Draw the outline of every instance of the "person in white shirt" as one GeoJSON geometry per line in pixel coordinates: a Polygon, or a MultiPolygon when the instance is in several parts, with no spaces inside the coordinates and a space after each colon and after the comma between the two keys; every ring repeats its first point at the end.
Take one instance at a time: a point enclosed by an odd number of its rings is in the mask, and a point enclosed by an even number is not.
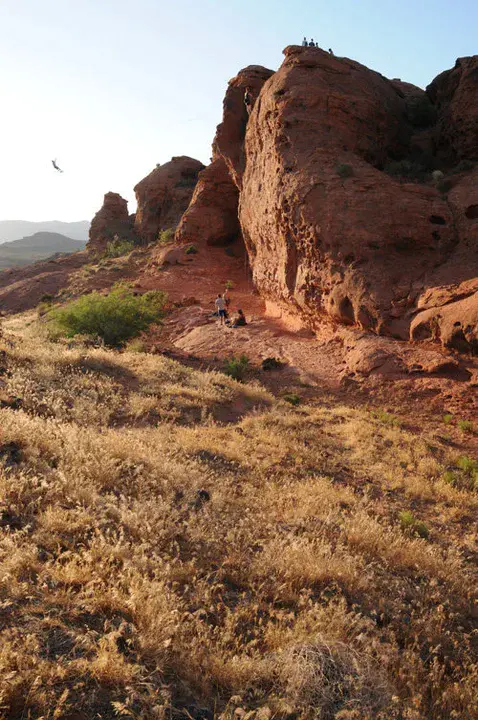
{"type": "Polygon", "coordinates": [[[218,294],[218,295],[215,301],[215,304],[220,321],[220,324],[223,325],[225,321],[226,315],[225,303],[224,299],[221,294],[218,294]]]}

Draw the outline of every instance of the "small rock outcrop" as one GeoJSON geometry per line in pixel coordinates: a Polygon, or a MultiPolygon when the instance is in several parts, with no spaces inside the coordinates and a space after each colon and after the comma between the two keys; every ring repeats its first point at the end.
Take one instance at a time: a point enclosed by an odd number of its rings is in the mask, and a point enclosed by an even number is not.
{"type": "Polygon", "coordinates": [[[238,218],[238,190],[231,177],[223,158],[219,156],[204,170],[200,172],[198,181],[190,205],[182,217],[176,232],[176,242],[180,243],[189,242],[198,243],[205,242],[209,245],[216,246],[225,245],[235,240],[240,234],[240,228],[238,218]]]}
{"type": "Polygon", "coordinates": [[[161,166],[157,167],[134,187],[137,201],[137,210],[135,220],[135,228],[139,236],[148,243],[157,241],[159,230],[176,227],[189,204],[197,182],[199,173],[205,166],[200,162],[187,156],[173,157],[171,161],[161,166]]]}
{"type": "Polygon", "coordinates": [[[87,250],[89,254],[100,254],[104,253],[109,242],[117,236],[122,239],[132,240],[136,242],[137,238],[131,216],[128,215],[127,201],[117,193],[111,192],[105,193],[103,205],[92,220],[89,232],[89,240],[87,244],[87,250]]]}

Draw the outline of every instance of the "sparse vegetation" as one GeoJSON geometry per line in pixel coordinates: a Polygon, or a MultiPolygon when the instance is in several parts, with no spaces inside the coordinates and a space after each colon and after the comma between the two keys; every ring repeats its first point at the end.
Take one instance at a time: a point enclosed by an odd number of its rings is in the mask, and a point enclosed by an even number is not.
{"type": "Polygon", "coordinates": [[[461,419],[457,421],[457,425],[458,429],[462,431],[464,433],[473,433],[474,431],[473,423],[470,421],[461,419]]]}
{"type": "Polygon", "coordinates": [[[415,433],[391,423],[381,423],[363,408],[346,406],[332,396],[299,409],[288,406],[257,385],[238,383],[221,373],[198,371],[162,356],[48,342],[34,313],[4,320],[2,393],[19,399],[16,407],[0,403],[0,627],[0,714],[7,720],[17,718],[210,717],[237,718],[254,711],[256,720],[286,719],[469,720],[478,714],[476,655],[473,630],[477,577],[473,559],[478,496],[468,488],[443,481],[446,469],[470,475],[477,468],[470,454],[453,458],[431,429],[415,433]]]}
{"type": "Polygon", "coordinates": [[[261,366],[263,371],[270,371],[282,368],[284,364],[282,361],[274,357],[267,357],[262,361],[261,366]]]}
{"type": "Polygon", "coordinates": [[[189,255],[198,253],[198,251],[195,245],[191,244],[185,250],[185,254],[189,255]]]}
{"type": "Polygon", "coordinates": [[[343,164],[338,164],[336,167],[336,171],[339,176],[343,179],[351,177],[354,175],[354,171],[353,167],[349,164],[345,164],[341,163],[343,164]]]}
{"type": "Polygon", "coordinates": [[[153,291],[137,296],[127,285],[118,284],[106,296],[94,291],[67,304],[52,310],[47,316],[50,332],[55,336],[64,336],[71,338],[77,335],[88,335],[100,338],[107,345],[113,347],[120,346],[146,329],[153,323],[158,323],[163,316],[166,297],[161,291],[153,291]]]}
{"type": "Polygon", "coordinates": [[[158,239],[158,243],[162,245],[166,245],[171,243],[174,241],[175,233],[175,228],[168,228],[159,232],[158,239]]]}
{"type": "Polygon", "coordinates": [[[295,393],[288,393],[284,394],[283,399],[290,404],[294,406],[300,405],[301,401],[301,400],[300,396],[295,393]]]}
{"type": "Polygon", "coordinates": [[[114,258],[118,257],[123,256],[132,252],[135,247],[134,241],[129,240],[120,238],[116,235],[115,238],[108,243],[104,256],[108,258],[114,258]]]}
{"type": "Polygon", "coordinates": [[[451,425],[453,422],[453,415],[449,413],[448,413],[443,416],[443,420],[444,424],[449,425],[451,425]]]}
{"type": "Polygon", "coordinates": [[[371,411],[372,418],[373,417],[380,422],[384,424],[396,427],[400,425],[400,419],[395,415],[384,410],[376,409],[371,411]]]}
{"type": "Polygon", "coordinates": [[[239,358],[233,357],[226,361],[224,365],[224,373],[230,377],[234,379],[242,382],[249,366],[249,360],[247,356],[243,354],[239,358]]]}
{"type": "Polygon", "coordinates": [[[225,288],[229,290],[233,289],[234,288],[234,284],[231,280],[227,280],[225,284],[225,288]]]}

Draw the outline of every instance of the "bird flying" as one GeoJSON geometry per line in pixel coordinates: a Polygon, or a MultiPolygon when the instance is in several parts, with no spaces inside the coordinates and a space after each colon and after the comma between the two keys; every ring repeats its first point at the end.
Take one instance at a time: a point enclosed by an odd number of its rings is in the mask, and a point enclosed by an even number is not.
{"type": "Polygon", "coordinates": [[[51,161],[54,168],[61,173],[63,173],[63,171],[57,164],[57,163],[56,159],[51,161]]]}

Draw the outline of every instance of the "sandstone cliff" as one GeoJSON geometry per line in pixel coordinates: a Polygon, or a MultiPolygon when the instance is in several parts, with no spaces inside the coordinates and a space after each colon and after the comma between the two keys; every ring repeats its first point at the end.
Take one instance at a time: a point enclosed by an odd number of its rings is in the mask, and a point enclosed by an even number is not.
{"type": "Polygon", "coordinates": [[[199,173],[205,166],[198,161],[185,156],[171,158],[170,162],[156,168],[134,187],[137,201],[137,208],[135,226],[138,235],[148,243],[157,241],[159,230],[176,227],[188,206],[197,182],[199,173]]]}
{"type": "MultiPolygon", "coordinates": [[[[474,175],[457,175],[449,197],[430,180],[420,182],[384,172],[395,163],[406,163],[431,149],[437,130],[418,120],[412,104],[428,102],[424,92],[405,83],[393,82],[349,59],[332,57],[319,49],[292,47],[285,49],[285,60],[280,70],[262,81],[242,144],[244,118],[239,108],[243,92],[230,85],[225,101],[223,122],[218,129],[213,149],[223,157],[240,192],[239,217],[257,288],[270,303],[298,316],[309,326],[326,313],[336,320],[400,338],[408,338],[415,315],[423,311],[422,297],[429,297],[432,287],[448,286],[448,303],[473,297],[473,284],[467,282],[478,276],[476,245],[477,220],[474,175]]],[[[437,317],[431,332],[428,317],[412,326],[412,338],[427,335],[463,351],[477,348],[474,299],[456,307],[446,325],[460,323],[461,332],[450,333],[437,317]]],[[[460,142],[461,151],[473,156],[477,145],[471,122],[460,142]]],[[[469,107],[465,97],[469,84],[458,82],[460,108],[469,107]]],[[[439,111],[439,129],[443,122],[445,102],[439,111]]]]}

